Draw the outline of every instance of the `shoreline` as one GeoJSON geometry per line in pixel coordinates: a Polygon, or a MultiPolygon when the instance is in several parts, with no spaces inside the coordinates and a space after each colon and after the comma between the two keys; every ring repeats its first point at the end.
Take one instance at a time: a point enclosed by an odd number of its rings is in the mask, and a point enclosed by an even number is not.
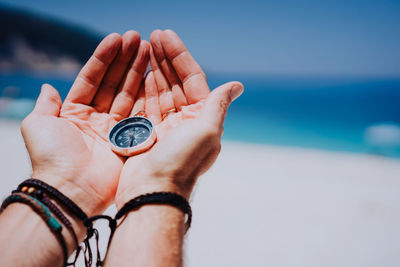
{"type": "MultiPolygon", "coordinates": [[[[258,147],[262,149],[266,149],[267,148],[291,151],[297,151],[306,153],[309,152],[313,152],[325,154],[326,153],[331,153],[339,155],[350,155],[377,158],[387,159],[391,160],[400,161],[400,157],[394,156],[389,156],[377,153],[364,153],[359,151],[341,150],[336,150],[326,149],[315,147],[296,145],[292,146],[288,145],[279,145],[267,143],[263,143],[248,141],[236,140],[228,138],[223,137],[222,142],[229,144],[233,144],[239,147],[258,147]]],[[[19,117],[0,117],[0,128],[7,127],[19,127],[19,126],[23,119],[19,117]]]]}

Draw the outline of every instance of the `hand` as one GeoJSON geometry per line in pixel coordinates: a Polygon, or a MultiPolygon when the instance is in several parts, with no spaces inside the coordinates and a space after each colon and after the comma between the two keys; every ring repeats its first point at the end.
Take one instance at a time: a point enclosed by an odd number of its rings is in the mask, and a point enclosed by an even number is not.
{"type": "Polygon", "coordinates": [[[140,40],[139,34],[133,31],[129,31],[122,36],[114,33],[106,37],[99,45],[77,77],[63,104],[57,91],[49,85],[43,85],[42,90],[34,110],[22,123],[21,130],[31,159],[33,172],[32,177],[43,180],[57,188],[77,203],[89,216],[100,213],[111,203],[114,197],[120,173],[125,159],[116,155],[109,147],[107,136],[110,128],[118,121],[130,115],[136,104],[140,106],[141,99],[134,101],[148,63],[150,46],[148,42],[140,40]]]}
{"type": "Polygon", "coordinates": [[[223,130],[223,124],[227,109],[231,102],[243,92],[243,85],[238,82],[231,82],[223,85],[210,92],[204,72],[192,57],[179,37],[171,30],[163,31],[158,30],[153,32],[150,38],[152,48],[150,52],[150,59],[152,70],[146,77],[144,85],[146,102],[142,104],[150,120],[154,123],[157,136],[157,141],[149,151],[128,159],[125,164],[121,173],[116,198],[117,208],[121,208],[124,203],[141,194],[157,191],[172,191],[180,194],[188,198],[198,177],[207,170],[214,162],[220,150],[220,142],[223,130]],[[177,112],[169,112],[175,108],[177,112]]]}

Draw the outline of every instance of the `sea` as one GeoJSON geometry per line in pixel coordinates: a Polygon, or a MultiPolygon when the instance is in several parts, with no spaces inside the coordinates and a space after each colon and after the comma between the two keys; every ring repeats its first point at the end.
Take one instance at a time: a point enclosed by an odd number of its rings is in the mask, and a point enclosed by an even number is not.
{"type": "MultiPolygon", "coordinates": [[[[229,109],[224,128],[224,139],[251,143],[349,152],[354,153],[365,153],[389,157],[400,158],[400,78],[309,76],[287,76],[212,74],[207,76],[210,87],[214,88],[228,81],[235,80],[241,81],[245,87],[243,95],[234,102],[229,109]]],[[[40,91],[41,84],[50,83],[65,97],[73,81],[72,77],[55,77],[24,73],[16,73],[0,74],[0,118],[16,119],[21,120],[32,110],[34,102],[40,91]]]]}

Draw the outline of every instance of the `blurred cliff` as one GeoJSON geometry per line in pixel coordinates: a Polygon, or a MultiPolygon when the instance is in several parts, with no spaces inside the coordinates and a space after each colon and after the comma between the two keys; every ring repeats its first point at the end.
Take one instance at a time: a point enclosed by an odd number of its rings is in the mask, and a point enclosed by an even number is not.
{"type": "Polygon", "coordinates": [[[89,31],[78,26],[59,21],[55,19],[44,17],[28,11],[16,9],[6,6],[0,5],[0,42],[0,73],[7,73],[23,72],[34,73],[40,73],[48,75],[53,75],[70,76],[76,74],[83,62],[85,62],[101,39],[101,35],[89,31]]]}
{"type": "Polygon", "coordinates": [[[22,119],[31,111],[34,105],[34,101],[39,93],[41,85],[45,82],[50,83],[58,89],[60,93],[64,98],[74,77],[93,51],[101,39],[101,35],[90,31],[78,26],[40,15],[29,11],[13,8],[0,4],[0,52],[0,117],[22,119]]]}
{"type": "MultiPolygon", "coordinates": [[[[331,45],[331,50],[311,51],[309,46],[305,47],[294,42],[285,48],[296,49],[295,54],[277,50],[269,46],[258,50],[260,57],[266,57],[265,50],[280,56],[270,66],[277,70],[286,64],[289,66],[285,75],[251,74],[245,72],[231,73],[211,72],[205,68],[211,89],[231,80],[239,80],[245,84],[246,92],[230,108],[229,115],[226,120],[224,138],[237,141],[314,148],[338,151],[349,151],[359,153],[370,153],[388,156],[400,157],[400,78],[386,76],[370,75],[356,76],[352,70],[341,76],[331,75],[321,75],[316,69],[312,75],[290,75],[291,66],[308,66],[305,62],[299,61],[297,56],[309,53],[312,59],[328,56],[342,46],[331,45]]],[[[85,17],[89,13],[75,14],[75,9],[63,10],[56,3],[57,9],[66,16],[50,17],[57,12],[43,12],[44,15],[0,5],[0,71],[0,118],[22,119],[31,111],[43,83],[49,83],[57,89],[62,97],[66,96],[80,67],[88,59],[103,35],[61,20],[69,21],[75,15],[85,17]]],[[[115,14],[107,19],[99,15],[109,12],[109,6],[96,9],[91,20],[99,24],[99,27],[90,26],[105,32],[117,31],[123,32],[126,27],[137,29],[142,33],[150,32],[153,22],[136,17],[133,21],[130,14],[125,14],[127,21],[115,14]],[[100,27],[103,21],[116,24],[111,28],[100,27]],[[143,22],[147,27],[140,27],[143,22]]],[[[202,52],[195,57],[206,62],[206,55],[227,55],[235,59],[238,63],[242,60],[238,54],[231,51],[220,52],[215,41],[197,50],[202,52]]],[[[352,48],[355,43],[347,42],[346,31],[339,30],[340,24],[336,25],[338,41],[347,43],[346,53],[351,53],[348,64],[353,61],[361,65],[360,60],[352,48]]],[[[196,26],[184,35],[189,44],[199,41],[191,35],[198,35],[196,26]]],[[[216,58],[208,64],[219,70],[225,69],[217,64],[222,58],[216,58]]],[[[330,68],[329,62],[320,61],[321,69],[330,68]]],[[[311,44],[315,38],[306,34],[303,39],[311,44]]],[[[275,36],[270,43],[279,45],[279,36],[275,36]]],[[[183,24],[180,19],[175,26],[179,29],[183,24]]],[[[376,66],[381,61],[370,58],[376,66]]],[[[228,48],[228,39],[221,43],[228,48]]],[[[389,59],[383,66],[392,66],[389,59]]],[[[45,2],[39,2],[38,6],[46,6],[45,2]]],[[[296,34],[291,33],[289,38],[296,38],[296,34]]],[[[389,44],[386,39],[382,39],[382,44],[389,44]]],[[[265,64],[270,61],[274,57],[269,57],[265,64]]],[[[200,28],[207,27],[202,22],[200,28]]]]}

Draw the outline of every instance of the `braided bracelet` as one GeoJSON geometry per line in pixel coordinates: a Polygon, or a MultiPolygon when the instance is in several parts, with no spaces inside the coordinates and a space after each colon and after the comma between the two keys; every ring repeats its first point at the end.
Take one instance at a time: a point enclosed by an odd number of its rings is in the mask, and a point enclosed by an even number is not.
{"type": "Polygon", "coordinates": [[[14,193],[6,198],[3,202],[0,208],[0,213],[2,213],[5,208],[9,205],[17,202],[25,204],[31,207],[46,223],[50,230],[54,233],[62,248],[64,259],[64,266],[66,266],[68,258],[68,251],[66,243],[64,238],[62,235],[62,226],[51,214],[50,210],[40,201],[30,196],[23,193],[14,193]]]}
{"type": "Polygon", "coordinates": [[[11,193],[20,192],[21,192],[31,196],[35,198],[44,204],[65,226],[69,231],[71,234],[73,238],[75,243],[76,251],[74,260],[70,263],[67,263],[67,266],[74,265],[75,265],[80,253],[81,247],[79,246],[79,242],[76,234],[71,222],[68,219],[58,207],[39,189],[32,187],[22,186],[21,191],[15,190],[11,193]]]}
{"type": "Polygon", "coordinates": [[[77,205],[71,200],[62,193],[55,188],[40,180],[31,178],[33,179],[30,179],[26,180],[19,185],[17,190],[21,191],[24,186],[40,188],[43,192],[47,193],[49,196],[55,199],[69,211],[74,215],[83,221],[85,221],[88,217],[86,213],[77,205]]]}
{"type": "Polygon", "coordinates": [[[186,232],[190,227],[192,219],[192,211],[190,205],[186,199],[180,195],[175,193],[167,192],[156,192],[152,193],[141,195],[125,203],[123,207],[118,211],[115,217],[115,221],[121,218],[129,212],[133,210],[138,210],[141,206],[151,204],[167,204],[175,207],[179,209],[187,215],[187,219],[185,224],[186,226],[186,232]]]}
{"type": "MultiPolygon", "coordinates": [[[[87,229],[87,235],[84,241],[85,248],[83,249],[84,253],[85,266],[91,266],[92,262],[92,254],[89,239],[94,236],[96,239],[97,253],[96,266],[100,266],[102,262],[98,246],[98,232],[93,226],[93,222],[99,219],[107,219],[109,222],[109,226],[111,230],[111,236],[115,230],[115,222],[110,216],[104,215],[97,215],[92,217],[88,217],[86,213],[76,204],[70,199],[62,193],[55,188],[48,184],[42,181],[37,179],[32,178],[27,180],[26,180],[19,185],[17,191],[28,190],[34,190],[39,189],[50,197],[54,199],[68,211],[81,220],[87,229]],[[88,260],[86,257],[86,253],[88,253],[88,260]]],[[[44,200],[50,206],[55,206],[53,203],[49,204],[50,200],[49,198],[48,201],[44,200]]],[[[59,212],[54,209],[53,210],[54,213],[63,215],[61,211],[59,212]]],[[[64,219],[61,219],[66,226],[69,221],[64,219]]],[[[73,264],[75,263],[78,256],[79,250],[77,253],[73,264]]],[[[78,245],[77,247],[78,251],[80,248],[78,245]]],[[[77,237],[75,241],[77,242],[77,237]]]]}

